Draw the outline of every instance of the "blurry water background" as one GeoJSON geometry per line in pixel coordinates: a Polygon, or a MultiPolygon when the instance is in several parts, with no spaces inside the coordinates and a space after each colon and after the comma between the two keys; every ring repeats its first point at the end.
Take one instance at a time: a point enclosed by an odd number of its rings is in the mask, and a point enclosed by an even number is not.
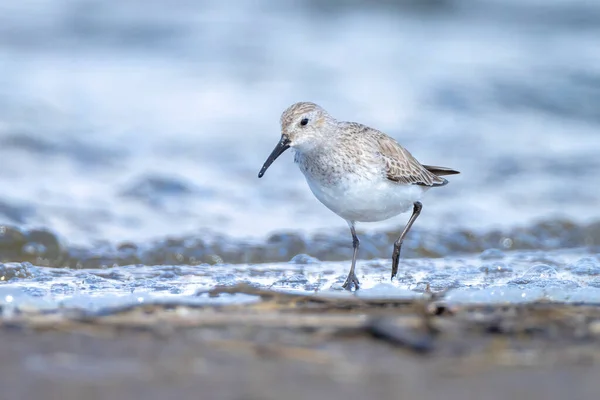
{"type": "MultiPolygon", "coordinates": [[[[423,163],[452,167],[461,171],[445,188],[429,191],[410,243],[405,246],[405,255],[442,256],[463,252],[478,252],[492,247],[542,249],[599,245],[600,232],[600,2],[581,0],[447,0],[351,1],[89,0],[2,0],[0,7],[0,217],[4,261],[31,261],[36,265],[81,266],[82,260],[95,259],[88,267],[143,263],[195,263],[244,262],[288,260],[302,251],[323,259],[350,259],[351,246],[346,224],[314,198],[288,152],[259,181],[257,172],[279,138],[279,114],[294,101],[311,101],[319,103],[338,119],[364,122],[395,137],[423,163]],[[92,250],[93,257],[64,250],[65,244],[92,250]]],[[[361,250],[361,258],[388,257],[397,232],[409,217],[405,215],[383,223],[360,225],[367,237],[361,250]]]]}
{"type": "MultiPolygon", "coordinates": [[[[462,171],[446,188],[428,192],[419,226],[482,228],[523,225],[539,219],[560,216],[579,222],[600,218],[600,47],[600,2],[555,0],[322,1],[195,1],[8,0],[0,4],[0,82],[1,222],[47,228],[64,236],[69,242],[138,240],[209,230],[239,237],[262,237],[279,230],[311,232],[346,225],[314,199],[288,153],[259,181],[257,171],[279,138],[279,114],[292,102],[307,100],[319,103],[339,119],[365,122],[395,137],[425,163],[448,166],[462,171]]],[[[406,215],[383,225],[392,226],[404,223],[406,215]]]]}

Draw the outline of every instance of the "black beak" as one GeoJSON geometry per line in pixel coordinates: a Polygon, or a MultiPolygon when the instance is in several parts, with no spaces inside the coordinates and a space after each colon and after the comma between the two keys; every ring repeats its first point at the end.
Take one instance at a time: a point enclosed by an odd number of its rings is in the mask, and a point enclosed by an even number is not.
{"type": "Polygon", "coordinates": [[[272,163],[286,150],[290,147],[290,140],[286,135],[282,135],[281,139],[267,159],[259,172],[258,177],[261,178],[272,163]]]}

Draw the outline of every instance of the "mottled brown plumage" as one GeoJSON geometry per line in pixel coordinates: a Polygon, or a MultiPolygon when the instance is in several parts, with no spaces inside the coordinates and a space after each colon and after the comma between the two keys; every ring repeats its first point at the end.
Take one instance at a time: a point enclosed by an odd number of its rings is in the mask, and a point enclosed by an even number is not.
{"type": "Polygon", "coordinates": [[[410,152],[400,145],[397,141],[385,134],[377,130],[361,124],[352,122],[343,122],[339,124],[342,129],[342,136],[346,137],[348,141],[357,140],[362,143],[367,142],[372,143],[373,151],[380,158],[384,165],[386,178],[391,181],[403,184],[413,184],[432,187],[446,185],[448,181],[436,174],[436,171],[443,171],[446,175],[459,172],[452,170],[438,167],[434,167],[430,170],[418,162],[410,152]]]}

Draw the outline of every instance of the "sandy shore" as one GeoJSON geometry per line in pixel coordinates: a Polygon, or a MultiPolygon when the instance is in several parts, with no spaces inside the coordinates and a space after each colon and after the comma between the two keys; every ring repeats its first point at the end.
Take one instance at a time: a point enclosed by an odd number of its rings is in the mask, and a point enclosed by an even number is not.
{"type": "Polygon", "coordinates": [[[2,321],[0,356],[0,382],[4,399],[117,399],[121,398],[168,399],[303,399],[308,398],[347,399],[518,399],[572,399],[597,398],[600,388],[598,361],[600,357],[600,309],[596,307],[537,303],[525,306],[476,306],[447,308],[441,301],[417,302],[327,298],[275,294],[241,286],[233,291],[254,292],[262,300],[253,304],[201,307],[170,305],[149,305],[101,310],[93,313],[62,312],[42,313],[19,313],[2,321]]]}

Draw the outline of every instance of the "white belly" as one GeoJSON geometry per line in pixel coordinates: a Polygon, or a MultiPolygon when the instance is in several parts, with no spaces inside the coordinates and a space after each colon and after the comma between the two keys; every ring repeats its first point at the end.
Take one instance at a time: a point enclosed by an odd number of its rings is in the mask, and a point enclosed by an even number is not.
{"type": "Polygon", "coordinates": [[[403,185],[382,179],[378,179],[374,181],[365,179],[345,179],[332,186],[322,185],[321,182],[312,180],[307,176],[307,181],[314,195],[328,208],[341,217],[349,221],[364,222],[373,222],[385,220],[405,212],[412,208],[414,203],[420,199],[422,194],[429,188],[417,185],[403,185]]]}

